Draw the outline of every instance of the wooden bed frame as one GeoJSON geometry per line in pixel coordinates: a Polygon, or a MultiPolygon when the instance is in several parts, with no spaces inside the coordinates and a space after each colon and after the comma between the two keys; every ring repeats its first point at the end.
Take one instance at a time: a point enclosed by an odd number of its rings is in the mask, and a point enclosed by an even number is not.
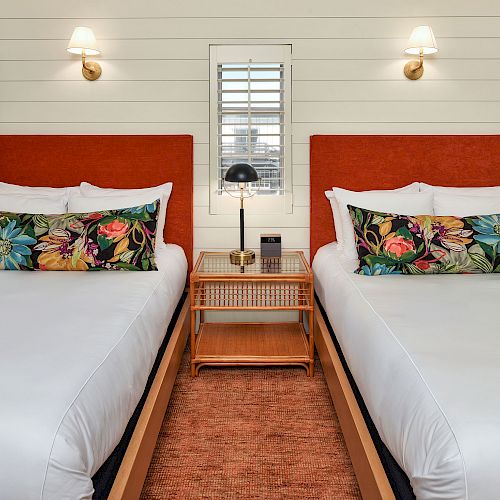
{"type": "MultiPolygon", "coordinates": [[[[358,191],[373,189],[392,189],[416,181],[445,186],[477,186],[500,185],[500,135],[476,136],[345,136],[312,136],[310,143],[310,169],[311,229],[310,238],[311,262],[318,248],[336,239],[330,205],[323,192],[335,186],[358,191]]],[[[344,435],[363,498],[376,500],[395,499],[394,494],[327,326],[327,320],[315,305],[315,343],[344,435]]]]}
{"type": "Polygon", "coordinates": [[[108,500],[136,500],[140,496],[163,420],[169,401],[172,390],[186,345],[190,330],[190,310],[189,297],[186,297],[183,306],[163,357],[142,411],[112,487],[108,500]]]}
{"type": "MultiPolygon", "coordinates": [[[[82,181],[87,181],[103,187],[138,188],[159,185],[169,181],[173,181],[173,191],[169,202],[164,236],[166,241],[183,246],[191,271],[193,252],[193,137],[187,135],[169,136],[57,136],[2,135],[0,139],[0,181],[21,185],[61,187],[78,185],[82,181]]],[[[190,331],[189,298],[186,298],[152,384],[108,498],[114,500],[139,498],[190,331]]]]}

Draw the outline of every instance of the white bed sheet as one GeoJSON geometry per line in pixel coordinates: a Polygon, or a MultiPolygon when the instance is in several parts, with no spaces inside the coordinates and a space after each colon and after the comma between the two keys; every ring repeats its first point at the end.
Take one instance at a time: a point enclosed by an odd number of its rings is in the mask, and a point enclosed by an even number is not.
{"type": "Polygon", "coordinates": [[[1,272],[0,278],[0,498],[4,500],[57,499],[91,499],[93,490],[91,478],[116,446],[142,394],[159,347],[185,286],[187,263],[183,250],[179,246],[168,244],[157,251],[158,272],[1,272]]]}
{"type": "Polygon", "coordinates": [[[315,287],[366,405],[382,439],[408,476],[418,499],[498,499],[500,494],[500,275],[447,275],[407,276],[393,275],[373,277],[362,276],[352,273],[357,263],[343,259],[333,243],[320,248],[314,260],[315,287]]]}

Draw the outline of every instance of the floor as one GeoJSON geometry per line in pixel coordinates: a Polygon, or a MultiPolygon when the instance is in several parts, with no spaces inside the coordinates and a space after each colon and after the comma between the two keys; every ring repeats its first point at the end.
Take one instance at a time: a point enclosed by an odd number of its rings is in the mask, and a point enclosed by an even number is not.
{"type": "Polygon", "coordinates": [[[313,379],[306,377],[304,368],[240,368],[201,368],[199,377],[191,379],[189,372],[189,353],[185,353],[142,493],[142,499],[302,499],[357,499],[361,497],[352,466],[319,362],[316,360],[316,373],[313,379]]]}

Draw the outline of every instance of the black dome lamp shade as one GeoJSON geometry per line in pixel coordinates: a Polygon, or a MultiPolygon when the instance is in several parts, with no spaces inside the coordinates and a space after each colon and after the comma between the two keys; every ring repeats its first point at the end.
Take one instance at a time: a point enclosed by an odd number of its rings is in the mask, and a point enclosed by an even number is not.
{"type": "Polygon", "coordinates": [[[225,181],[229,182],[242,183],[255,182],[259,180],[258,174],[254,167],[249,164],[243,163],[238,163],[231,166],[227,171],[225,177],[225,181]]]}
{"type": "Polygon", "coordinates": [[[228,182],[238,183],[240,190],[240,249],[231,251],[230,256],[231,263],[242,266],[253,263],[255,260],[255,252],[251,250],[245,250],[244,237],[244,188],[246,183],[255,182],[260,179],[256,170],[252,165],[245,163],[238,163],[231,166],[227,171],[224,179],[228,182]]]}

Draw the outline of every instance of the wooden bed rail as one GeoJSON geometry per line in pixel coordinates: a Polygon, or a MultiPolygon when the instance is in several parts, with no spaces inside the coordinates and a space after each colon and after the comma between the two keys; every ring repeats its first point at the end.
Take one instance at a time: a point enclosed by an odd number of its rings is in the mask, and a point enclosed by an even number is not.
{"type": "Polygon", "coordinates": [[[111,491],[108,500],[137,500],[140,496],[163,420],[188,338],[190,330],[189,297],[186,297],[175,327],[157,372],[140,416],[116,477],[111,491]]]}
{"type": "Polygon", "coordinates": [[[395,499],[393,492],[352,389],[323,317],[317,304],[315,304],[314,324],[315,332],[315,344],[344,436],[361,492],[364,500],[391,500],[395,499]]]}

